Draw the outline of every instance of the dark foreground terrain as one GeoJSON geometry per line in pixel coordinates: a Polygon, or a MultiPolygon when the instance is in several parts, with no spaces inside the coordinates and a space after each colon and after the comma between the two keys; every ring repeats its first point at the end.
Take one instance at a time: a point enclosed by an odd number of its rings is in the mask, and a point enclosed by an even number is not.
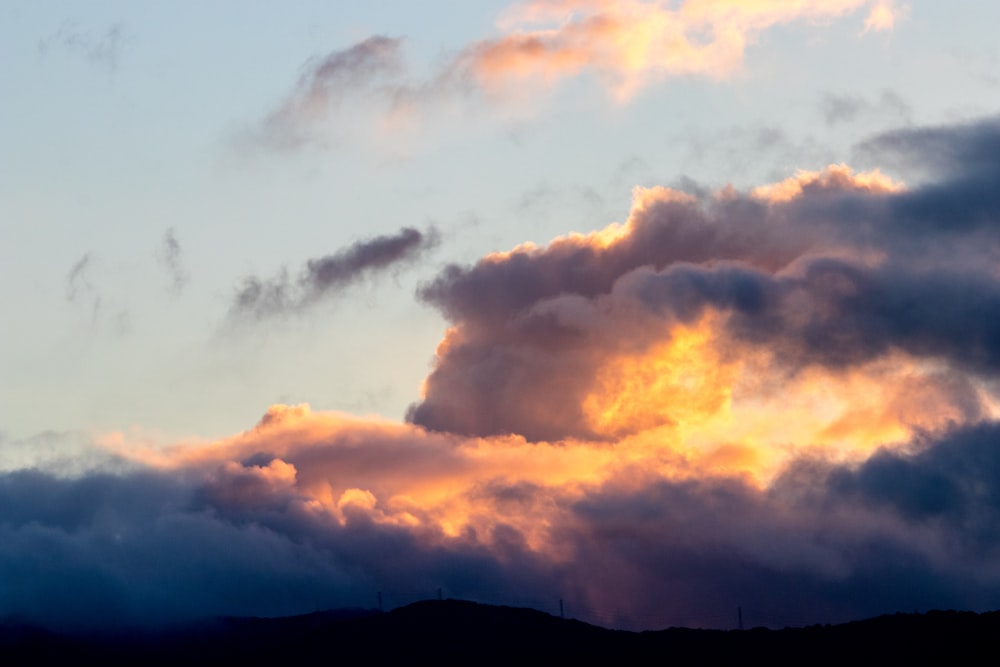
{"type": "Polygon", "coordinates": [[[228,618],[183,631],[139,636],[72,637],[10,623],[0,626],[0,664],[66,664],[67,660],[105,664],[273,664],[277,665],[396,664],[567,664],[567,660],[624,664],[734,664],[747,661],[775,664],[894,663],[906,660],[993,664],[1000,641],[1000,612],[985,613],[934,611],[923,614],[897,614],[833,626],[735,631],[676,629],[636,633],[613,630],[558,618],[539,611],[448,600],[420,602],[385,613],[364,610],[327,612],[278,619],[228,618]]]}

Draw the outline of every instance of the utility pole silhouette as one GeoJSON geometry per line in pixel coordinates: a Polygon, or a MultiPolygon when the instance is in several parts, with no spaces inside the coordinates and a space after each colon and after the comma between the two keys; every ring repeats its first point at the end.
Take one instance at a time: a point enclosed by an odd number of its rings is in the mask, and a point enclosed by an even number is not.
{"type": "Polygon", "coordinates": [[[440,586],[437,590],[437,598],[439,601],[443,600],[442,588],[441,590],[440,586]]]}
{"type": "Polygon", "coordinates": [[[738,629],[742,631],[744,629],[742,611],[742,607],[738,605],[738,629]]]}
{"type": "Polygon", "coordinates": [[[559,599],[560,618],[564,619],[565,618],[564,613],[564,603],[563,599],[559,599]]]}

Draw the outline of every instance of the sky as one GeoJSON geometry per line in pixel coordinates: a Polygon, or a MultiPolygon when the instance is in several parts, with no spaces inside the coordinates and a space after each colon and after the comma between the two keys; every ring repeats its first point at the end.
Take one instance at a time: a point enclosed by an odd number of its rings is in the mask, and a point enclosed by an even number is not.
{"type": "Polygon", "coordinates": [[[902,610],[1000,608],[1000,49],[994,40],[1000,5],[970,0],[530,0],[339,3],[1,2],[0,7],[0,499],[0,615],[63,628],[170,624],[218,614],[275,615],[351,606],[397,605],[433,595],[533,606],[618,628],[733,627],[738,606],[750,626],[835,622],[902,610]]]}

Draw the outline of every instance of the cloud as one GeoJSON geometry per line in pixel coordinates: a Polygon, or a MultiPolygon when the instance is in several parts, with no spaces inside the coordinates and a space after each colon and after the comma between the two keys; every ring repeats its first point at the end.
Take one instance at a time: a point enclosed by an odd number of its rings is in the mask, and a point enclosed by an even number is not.
{"type": "Polygon", "coordinates": [[[75,304],[86,298],[90,301],[91,322],[96,324],[102,305],[102,299],[100,294],[89,279],[89,275],[93,261],[93,255],[88,251],[75,262],[66,276],[65,285],[65,294],[67,302],[75,304]]]}
{"type": "Polygon", "coordinates": [[[745,49],[760,32],[775,26],[803,20],[834,19],[870,6],[866,30],[891,29],[900,10],[890,1],[838,0],[834,2],[704,2],[693,0],[677,3],[635,0],[531,0],[510,6],[499,23],[504,35],[469,46],[458,59],[487,90],[511,80],[536,79],[551,83],[590,69],[600,74],[616,99],[626,101],[644,87],[672,77],[690,75],[724,78],[741,66],[745,49]]]}
{"type": "MultiPolygon", "coordinates": [[[[324,142],[325,131],[345,100],[364,100],[375,107],[386,128],[433,115],[428,110],[440,110],[445,102],[484,95],[492,101],[530,102],[561,81],[586,73],[595,73],[616,101],[623,104],[646,88],[672,78],[693,76],[723,79],[741,68],[746,48],[763,32],[777,26],[806,21],[830,21],[867,9],[866,30],[890,30],[906,10],[891,0],[837,0],[794,2],[767,0],[756,2],[685,0],[679,3],[662,0],[529,0],[508,6],[498,21],[499,36],[468,43],[425,77],[416,78],[405,75],[400,39],[377,35],[304,64],[302,77],[287,98],[250,134],[254,143],[275,149],[293,149],[324,142]]],[[[841,102],[837,107],[840,114],[846,106],[841,102]]],[[[898,101],[886,97],[890,106],[898,101]]]]}
{"type": "Polygon", "coordinates": [[[298,312],[323,300],[338,294],[365,278],[399,267],[415,260],[438,244],[439,236],[435,229],[423,231],[408,227],[391,236],[380,236],[356,242],[334,254],[308,260],[295,281],[291,281],[285,271],[268,281],[251,276],[243,279],[237,290],[231,309],[232,315],[260,320],[270,317],[298,312]]]}
{"type": "MultiPolygon", "coordinates": [[[[830,622],[911,609],[1000,607],[1000,515],[1000,326],[996,193],[979,186],[995,180],[1000,120],[990,118],[964,124],[885,133],[859,147],[859,153],[930,161],[927,180],[904,185],[882,173],[832,165],[755,190],[636,188],[628,219],[604,229],[488,255],[471,266],[448,266],[419,293],[450,322],[421,397],[404,423],[275,404],[255,426],[227,438],[161,443],[134,435],[104,434],[88,464],[69,465],[43,457],[32,468],[0,472],[0,576],[10,584],[0,598],[0,613],[60,627],[170,623],[219,614],[270,615],[341,606],[370,606],[381,590],[389,607],[433,595],[545,606],[562,599],[570,616],[633,629],[686,625],[730,628],[738,604],[751,626],[830,622]]],[[[399,235],[357,243],[305,271],[278,304],[299,307],[422,245],[422,235],[405,229],[399,235]]]]}
{"type": "Polygon", "coordinates": [[[96,65],[105,65],[112,74],[118,69],[120,53],[125,33],[123,25],[118,23],[110,25],[104,32],[98,35],[93,32],[82,29],[74,22],[66,22],[54,34],[38,41],[38,49],[40,53],[45,53],[54,46],[82,55],[86,60],[96,65]]]}
{"type": "Polygon", "coordinates": [[[383,591],[390,606],[430,596],[440,587],[449,596],[499,602],[516,599],[542,604],[563,598],[572,616],[633,629],[673,624],[727,628],[736,603],[755,625],[838,621],[900,609],[991,607],[1000,599],[1000,578],[994,566],[997,531],[996,423],[958,428],[911,442],[912,452],[881,450],[857,466],[813,458],[796,459],[770,486],[759,487],[745,478],[686,470],[681,456],[670,462],[663,451],[631,449],[627,458],[608,448],[578,443],[532,445],[517,439],[460,439],[407,426],[275,406],[257,428],[223,441],[147,451],[121,445],[147,466],[113,474],[97,471],[69,479],[38,470],[0,473],[0,566],[11,585],[0,603],[0,613],[67,628],[176,623],[216,614],[283,614],[337,606],[371,606],[375,591],[383,591]]]}
{"type": "MultiPolygon", "coordinates": [[[[931,161],[940,179],[908,189],[877,171],[859,173],[839,164],[744,193],[731,189],[696,196],[665,188],[637,189],[627,222],[592,234],[560,237],[545,247],[527,246],[485,257],[472,267],[451,266],[420,290],[420,297],[440,310],[453,325],[438,350],[435,368],[425,382],[423,400],[411,408],[408,419],[427,427],[469,435],[520,434],[534,441],[574,438],[616,439],[623,434],[684,420],[686,391],[678,393],[671,381],[689,373],[701,378],[748,362],[778,367],[794,378],[815,367],[833,373],[848,373],[895,353],[908,356],[907,365],[933,362],[984,379],[996,378],[1000,338],[992,314],[1000,304],[994,266],[1000,248],[994,229],[1000,214],[995,187],[996,153],[989,150],[1000,127],[994,118],[973,125],[894,132],[865,143],[864,150],[903,153],[931,161]],[[645,382],[631,379],[637,371],[663,390],[657,396],[645,382]]],[[[702,397],[710,405],[732,403],[732,380],[720,376],[720,386],[704,382],[702,397]]]]}
{"type": "MultiPolygon", "coordinates": [[[[96,261],[92,252],[86,252],[75,262],[66,276],[65,283],[65,298],[68,303],[88,306],[90,311],[90,327],[96,327],[100,321],[102,312],[107,312],[108,306],[101,293],[91,281],[91,274],[96,261]]],[[[130,315],[127,308],[118,308],[109,321],[113,332],[120,336],[129,333],[131,328],[130,315]]]]}
{"type": "Polygon", "coordinates": [[[303,64],[303,73],[291,94],[273,111],[266,117],[256,133],[255,140],[271,148],[294,149],[314,140],[317,126],[329,118],[344,100],[379,93],[380,89],[399,78],[402,71],[401,39],[378,35],[370,37],[343,50],[335,50],[321,58],[315,58],[303,64]]]}
{"type": "Polygon", "coordinates": [[[181,292],[189,280],[189,276],[183,266],[181,259],[181,247],[176,235],[175,230],[171,227],[165,231],[160,248],[157,254],[157,260],[168,272],[171,279],[171,290],[176,294],[181,292]]]}
{"type": "Polygon", "coordinates": [[[827,125],[833,125],[852,122],[863,116],[888,116],[896,120],[909,122],[911,114],[910,106],[897,94],[890,90],[883,90],[877,102],[872,102],[862,96],[850,95],[841,95],[830,93],[823,95],[820,101],[820,110],[827,125]]]}
{"type": "Polygon", "coordinates": [[[864,32],[873,31],[891,30],[897,21],[905,18],[908,14],[909,10],[908,6],[899,6],[891,0],[879,0],[873,4],[865,21],[864,32]]]}
{"type": "Polygon", "coordinates": [[[71,302],[76,301],[82,291],[95,291],[87,278],[87,274],[91,261],[91,254],[88,252],[83,255],[72,267],[67,275],[66,282],[66,299],[71,302]]]}

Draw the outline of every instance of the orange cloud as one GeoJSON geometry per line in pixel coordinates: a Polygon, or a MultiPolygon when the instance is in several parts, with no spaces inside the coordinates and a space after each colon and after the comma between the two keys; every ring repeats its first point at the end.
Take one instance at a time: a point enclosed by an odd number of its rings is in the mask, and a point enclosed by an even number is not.
{"type": "Polygon", "coordinates": [[[209,488],[213,502],[250,507],[288,501],[342,523],[357,515],[377,524],[418,529],[441,539],[456,539],[472,530],[485,542],[501,525],[515,528],[533,550],[555,558],[561,553],[557,531],[568,501],[583,499],[600,487],[635,488],[658,481],[736,476],[764,489],[791,463],[805,455],[840,462],[861,462],[877,449],[908,443],[917,433],[944,432],[949,426],[1000,414],[971,408],[992,401],[989,390],[900,354],[841,372],[816,367],[788,376],[773,355],[735,343],[720,332],[718,315],[708,315],[695,324],[662,331],[662,343],[607,355],[589,386],[581,409],[595,431],[613,439],[600,443],[572,438],[551,442],[528,442],[520,436],[464,437],[428,431],[419,426],[313,411],[307,406],[272,406],[254,429],[218,441],[181,443],[164,447],[132,442],[120,435],[104,444],[127,459],[165,470],[204,470],[210,477],[209,488]],[[532,488],[532,502],[511,502],[500,489],[532,488]]]}
{"type": "Polygon", "coordinates": [[[873,31],[891,30],[894,26],[897,20],[905,18],[908,13],[908,8],[905,6],[898,6],[891,0],[881,0],[873,5],[865,22],[865,31],[873,31]]]}
{"type": "Polygon", "coordinates": [[[902,192],[905,188],[903,184],[886,176],[876,169],[868,172],[856,172],[844,164],[833,164],[820,171],[799,170],[794,176],[777,183],[756,187],[751,191],[752,197],[771,202],[787,202],[801,195],[807,191],[818,192],[842,192],[853,191],[866,194],[881,194],[902,192]]]}
{"type": "Polygon", "coordinates": [[[575,2],[564,0],[530,0],[510,7],[498,22],[505,36],[480,42],[468,48],[460,60],[486,89],[496,89],[513,80],[538,79],[548,84],[590,68],[601,75],[617,100],[626,101],[646,86],[672,76],[695,75],[722,78],[731,74],[741,65],[746,48],[760,32],[777,25],[806,20],[829,20],[868,8],[865,30],[890,30],[902,13],[891,0],[758,0],[750,2],[730,0],[688,0],[678,3],[655,0],[594,0],[575,2]]]}

